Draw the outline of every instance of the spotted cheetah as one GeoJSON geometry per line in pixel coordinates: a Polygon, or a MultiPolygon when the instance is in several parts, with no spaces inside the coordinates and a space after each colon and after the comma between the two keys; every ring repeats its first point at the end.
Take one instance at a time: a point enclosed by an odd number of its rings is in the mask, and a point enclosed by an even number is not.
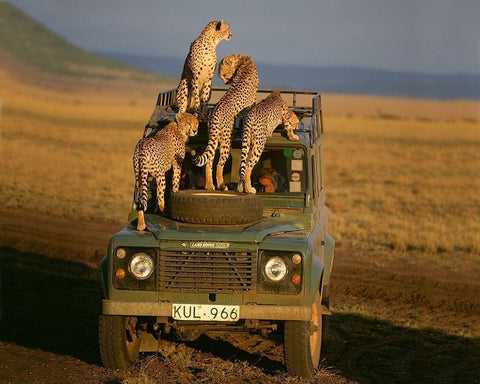
{"type": "Polygon", "coordinates": [[[200,113],[204,115],[206,111],[206,105],[210,99],[211,89],[211,83],[215,70],[217,61],[216,46],[223,40],[230,40],[231,34],[229,25],[223,21],[210,21],[205,27],[197,39],[191,43],[189,52],[186,58],[180,82],[177,89],[177,104],[179,108],[179,112],[185,112],[200,113]]]}
{"type": "Polygon", "coordinates": [[[289,140],[294,141],[300,139],[292,132],[298,126],[299,120],[295,113],[289,109],[287,105],[283,100],[279,91],[275,89],[266,99],[252,107],[246,116],[244,124],[242,143],[242,150],[239,174],[238,192],[256,193],[256,189],[251,186],[251,172],[253,168],[257,163],[264,148],[267,138],[271,136],[274,130],[278,125],[282,124],[286,130],[289,140]]]}
{"type": "Polygon", "coordinates": [[[225,190],[227,189],[223,181],[223,168],[229,156],[230,151],[235,118],[239,113],[252,106],[256,100],[256,93],[259,81],[258,74],[255,64],[251,57],[247,55],[234,54],[226,57],[221,61],[219,66],[218,75],[226,84],[231,83],[230,87],[215,106],[212,113],[209,124],[209,138],[207,146],[202,156],[194,157],[193,161],[196,166],[202,166],[206,165],[206,189],[213,190],[215,189],[212,178],[212,169],[214,156],[216,148],[220,143],[220,157],[216,169],[216,174],[217,188],[225,190]]]}
{"type": "Polygon", "coordinates": [[[149,173],[156,178],[157,188],[157,203],[160,211],[164,212],[165,172],[173,168],[172,190],[176,193],[179,189],[180,175],[182,164],[185,154],[185,146],[189,136],[193,136],[197,134],[198,126],[198,121],[196,117],[189,113],[178,113],[175,117],[175,121],[170,123],[153,137],[146,137],[139,140],[135,148],[133,159],[133,164],[135,177],[136,199],[136,207],[138,215],[138,219],[137,230],[144,230],[146,226],[144,219],[144,213],[147,208],[147,178],[149,173]]]}

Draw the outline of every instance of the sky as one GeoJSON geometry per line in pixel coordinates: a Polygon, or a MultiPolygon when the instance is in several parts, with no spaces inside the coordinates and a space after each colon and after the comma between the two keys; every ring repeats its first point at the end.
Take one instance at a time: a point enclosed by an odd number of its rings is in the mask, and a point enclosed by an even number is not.
{"type": "Polygon", "coordinates": [[[428,73],[455,73],[480,74],[480,0],[246,0],[201,0],[195,1],[171,0],[7,0],[73,43],[87,50],[182,58],[186,56],[190,44],[210,20],[223,20],[230,24],[232,40],[218,44],[217,53],[219,58],[234,53],[250,54],[257,62],[276,64],[298,64],[315,67],[357,67],[428,73]]]}

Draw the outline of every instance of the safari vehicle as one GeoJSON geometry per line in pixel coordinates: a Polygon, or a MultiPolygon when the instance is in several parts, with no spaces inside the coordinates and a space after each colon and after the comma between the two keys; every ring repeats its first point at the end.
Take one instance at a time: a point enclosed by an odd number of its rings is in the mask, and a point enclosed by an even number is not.
{"type": "MultiPolygon", "coordinates": [[[[299,118],[298,141],[289,141],[280,127],[273,133],[252,176],[252,183],[256,182],[256,175],[264,169],[275,169],[281,176],[281,187],[273,193],[262,192],[261,185],[255,183],[257,194],[236,193],[241,147],[241,121],[237,121],[230,158],[224,170],[224,178],[229,191],[202,191],[203,168],[192,167],[188,152],[184,162],[181,190],[170,197],[170,212],[165,214],[155,213],[155,184],[151,181],[149,207],[145,216],[147,231],[136,231],[136,211],[132,208],[129,215],[130,224],[110,239],[107,256],[101,261],[104,289],[104,297],[99,324],[99,342],[104,366],[115,369],[124,369],[134,364],[140,352],[156,351],[163,335],[173,333],[181,340],[192,341],[209,332],[257,332],[266,337],[274,331],[283,338],[286,368],[290,374],[311,378],[319,364],[323,329],[323,317],[329,314],[329,285],[334,253],[334,241],[328,232],[328,210],[326,206],[322,154],[323,125],[320,94],[295,91],[282,91],[283,98],[299,118]]],[[[159,94],[155,111],[145,129],[144,136],[159,129],[172,120],[176,111],[175,89],[159,94]]],[[[202,150],[207,144],[207,124],[202,122],[197,136],[190,138],[187,150],[202,150]]],[[[225,90],[214,87],[211,100],[218,99],[225,90]]],[[[258,100],[265,98],[271,91],[259,90],[258,100]]]]}

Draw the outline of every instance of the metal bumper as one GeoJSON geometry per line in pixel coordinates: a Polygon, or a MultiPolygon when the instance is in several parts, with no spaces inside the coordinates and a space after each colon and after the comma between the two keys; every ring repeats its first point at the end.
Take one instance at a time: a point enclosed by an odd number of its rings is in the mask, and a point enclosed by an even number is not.
{"type": "MultiPolygon", "coordinates": [[[[292,320],[307,321],[311,319],[312,315],[312,311],[310,306],[290,306],[268,305],[239,305],[240,319],[265,320],[292,320]]],[[[102,314],[107,315],[151,316],[157,316],[170,317],[172,314],[172,303],[156,302],[158,303],[144,302],[126,302],[102,300],[102,314]]]]}

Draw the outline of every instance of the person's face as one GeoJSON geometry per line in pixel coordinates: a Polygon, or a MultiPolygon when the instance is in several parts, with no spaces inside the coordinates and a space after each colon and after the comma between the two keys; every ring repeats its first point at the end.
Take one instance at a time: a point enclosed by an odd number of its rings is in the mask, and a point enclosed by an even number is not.
{"type": "Polygon", "coordinates": [[[266,193],[274,193],[276,189],[271,179],[267,178],[259,178],[259,183],[263,185],[266,193]]]}

